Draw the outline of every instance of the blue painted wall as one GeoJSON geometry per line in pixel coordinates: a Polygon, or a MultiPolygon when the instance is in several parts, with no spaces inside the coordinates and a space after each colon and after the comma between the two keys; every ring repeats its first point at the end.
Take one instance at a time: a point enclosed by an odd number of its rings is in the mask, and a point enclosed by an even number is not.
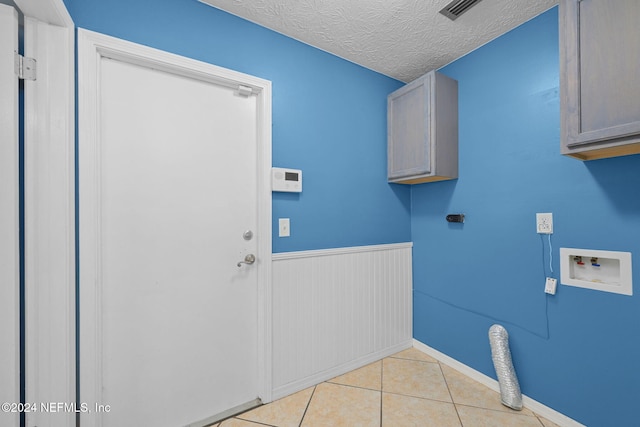
{"type": "Polygon", "coordinates": [[[487,333],[492,323],[501,323],[509,330],[512,355],[523,393],[589,426],[638,426],[636,405],[640,400],[640,301],[637,295],[632,297],[560,285],[555,297],[543,294],[545,276],[559,277],[559,247],[569,247],[633,252],[635,276],[640,275],[640,155],[584,162],[559,155],[559,99],[558,16],[556,7],[440,70],[459,81],[460,177],[455,181],[419,185],[412,188],[412,235],[414,243],[414,337],[495,379],[487,333]],[[551,268],[548,241],[535,233],[535,212],[552,212],[554,216],[551,268]],[[446,213],[466,213],[464,225],[449,225],[445,220],[446,213]]]}
{"type": "Polygon", "coordinates": [[[65,0],[66,5],[77,26],[193,58],[270,80],[273,84],[273,166],[303,169],[303,192],[299,194],[273,193],[273,251],[277,252],[402,242],[410,241],[410,187],[390,185],[386,182],[386,96],[402,83],[193,0],[65,0]],[[277,237],[277,221],[279,217],[291,218],[291,238],[277,237]]]}
{"type": "Polygon", "coordinates": [[[559,156],[558,41],[556,8],[445,67],[442,72],[458,80],[460,109],[460,178],[455,181],[432,183],[410,187],[386,184],[386,96],[402,84],[193,0],[65,0],[76,25],[265,78],[273,82],[273,165],[304,169],[304,191],[301,195],[277,193],[273,196],[274,231],[279,217],[291,217],[292,238],[278,238],[274,232],[274,252],[409,241],[414,240],[414,337],[494,378],[487,333],[489,326],[497,321],[509,329],[512,354],[524,394],[591,426],[636,426],[635,405],[640,399],[640,372],[635,368],[640,356],[640,304],[636,298],[559,285],[557,296],[543,294],[544,276],[559,277],[559,246],[635,252],[634,268],[639,275],[640,231],[640,156],[584,162],[559,156]],[[535,233],[535,212],[554,212],[551,270],[548,241],[535,233]],[[444,215],[459,212],[467,214],[464,225],[448,225],[444,215]]]}

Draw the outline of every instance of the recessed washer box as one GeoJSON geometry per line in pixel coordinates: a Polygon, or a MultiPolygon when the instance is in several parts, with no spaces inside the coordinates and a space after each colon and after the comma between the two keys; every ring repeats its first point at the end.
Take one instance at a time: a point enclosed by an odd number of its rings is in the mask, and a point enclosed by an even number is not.
{"type": "Polygon", "coordinates": [[[623,252],[596,250],[568,248],[560,248],[560,256],[561,284],[566,285],[622,294],[631,296],[633,292],[632,277],[632,260],[630,252],[623,252]]]}

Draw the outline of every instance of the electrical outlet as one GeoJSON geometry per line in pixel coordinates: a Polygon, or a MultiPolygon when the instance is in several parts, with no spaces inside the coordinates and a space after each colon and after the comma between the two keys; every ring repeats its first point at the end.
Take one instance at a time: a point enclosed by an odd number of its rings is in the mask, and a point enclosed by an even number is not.
{"type": "Polygon", "coordinates": [[[538,234],[553,234],[553,218],[552,213],[536,213],[536,217],[537,231],[538,234]]]}

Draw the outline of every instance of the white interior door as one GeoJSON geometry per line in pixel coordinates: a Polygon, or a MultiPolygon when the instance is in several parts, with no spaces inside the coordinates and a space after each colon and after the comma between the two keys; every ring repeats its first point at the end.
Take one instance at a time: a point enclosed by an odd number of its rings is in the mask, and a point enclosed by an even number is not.
{"type": "MultiPolygon", "coordinates": [[[[18,184],[18,78],[14,71],[14,56],[18,49],[18,13],[11,7],[0,4],[0,334],[1,338],[0,353],[0,403],[20,403],[19,386],[19,244],[18,235],[19,229],[18,184]]],[[[20,417],[14,407],[9,410],[3,406],[0,416],[0,424],[4,426],[18,426],[20,417]]]]}
{"type": "Polygon", "coordinates": [[[86,51],[79,47],[80,65],[85,59],[93,64],[92,79],[84,80],[80,72],[79,90],[95,90],[95,114],[80,107],[79,175],[80,231],[80,401],[88,403],[94,412],[84,415],[86,425],[121,426],[129,425],[180,426],[204,420],[233,407],[254,404],[261,395],[263,372],[260,267],[271,262],[260,239],[269,239],[261,229],[259,195],[264,192],[261,152],[261,102],[249,86],[239,92],[237,84],[215,79],[216,67],[209,66],[207,75],[198,70],[160,64],[153,51],[138,46],[137,58],[105,53],[82,58],[86,51]],[[82,131],[83,119],[94,122],[92,137],[82,131]],[[250,254],[258,258],[254,264],[237,264],[250,254]]]}

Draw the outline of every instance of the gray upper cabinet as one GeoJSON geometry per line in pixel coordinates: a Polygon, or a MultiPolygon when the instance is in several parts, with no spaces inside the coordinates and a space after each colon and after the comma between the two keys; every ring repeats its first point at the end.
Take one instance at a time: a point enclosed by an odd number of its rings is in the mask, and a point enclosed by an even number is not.
{"type": "Polygon", "coordinates": [[[412,184],[458,178],[458,104],[457,81],[436,72],[432,71],[392,93],[388,97],[388,180],[395,183],[412,184]]]}
{"type": "Polygon", "coordinates": [[[580,159],[588,160],[640,153],[640,23],[640,0],[560,0],[560,66],[561,108],[561,153],[580,159]]]}

